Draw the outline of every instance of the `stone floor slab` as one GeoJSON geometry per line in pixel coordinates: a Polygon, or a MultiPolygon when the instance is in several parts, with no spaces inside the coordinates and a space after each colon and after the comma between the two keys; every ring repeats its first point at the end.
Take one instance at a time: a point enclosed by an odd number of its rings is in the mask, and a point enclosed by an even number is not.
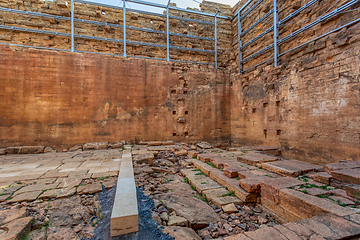
{"type": "Polygon", "coordinates": [[[304,174],[310,172],[314,172],[323,171],[322,167],[321,166],[295,160],[282,160],[280,161],[279,161],[267,163],[262,164],[262,168],[264,168],[264,169],[281,175],[286,176],[296,177],[304,174]]]}
{"type": "Polygon", "coordinates": [[[259,153],[251,152],[250,152],[238,157],[237,156],[238,161],[249,164],[255,166],[257,166],[261,164],[262,163],[269,162],[273,162],[278,160],[279,158],[275,156],[272,156],[259,153]]]}

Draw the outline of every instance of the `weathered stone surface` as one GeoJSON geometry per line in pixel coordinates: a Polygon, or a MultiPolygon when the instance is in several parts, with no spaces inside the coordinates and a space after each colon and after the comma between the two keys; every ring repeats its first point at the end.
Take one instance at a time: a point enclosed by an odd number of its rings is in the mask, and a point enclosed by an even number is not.
{"type": "Polygon", "coordinates": [[[345,185],[344,187],[346,191],[347,195],[348,195],[358,200],[360,200],[360,185],[354,184],[347,184],[349,185],[345,185]]]}
{"type": "Polygon", "coordinates": [[[71,152],[81,150],[83,149],[83,146],[81,145],[76,145],[72,147],[68,150],[71,152]]]}
{"type": "Polygon", "coordinates": [[[6,153],[6,149],[4,148],[2,149],[0,149],[0,155],[5,155],[6,153]]]}
{"type": "Polygon", "coordinates": [[[216,188],[221,188],[222,186],[213,180],[209,177],[207,177],[204,175],[199,175],[202,173],[199,171],[194,171],[194,169],[188,169],[190,170],[182,169],[181,172],[183,175],[187,177],[191,185],[194,186],[199,193],[203,193],[203,191],[216,188]]]}
{"type": "Polygon", "coordinates": [[[188,151],[188,157],[191,158],[197,158],[197,157],[199,153],[199,152],[193,150],[189,150],[191,151],[188,151]]]}
{"type": "Polygon", "coordinates": [[[25,192],[17,195],[11,199],[10,198],[9,203],[19,202],[28,201],[28,202],[33,201],[37,199],[39,195],[43,193],[41,190],[37,190],[35,191],[29,192],[25,192]]]}
{"type": "Polygon", "coordinates": [[[345,169],[349,169],[360,168],[360,161],[346,161],[345,160],[335,163],[331,163],[324,166],[324,170],[330,174],[331,174],[332,171],[345,169]]]}
{"type": "Polygon", "coordinates": [[[189,240],[201,240],[201,239],[196,233],[193,229],[184,227],[175,227],[172,226],[168,227],[164,227],[163,232],[168,234],[176,239],[189,240]]]}
{"type": "Polygon", "coordinates": [[[6,154],[19,154],[20,152],[20,148],[22,147],[7,147],[6,150],[6,154]]]}
{"type": "Polygon", "coordinates": [[[26,217],[26,209],[24,208],[20,208],[22,209],[14,209],[4,210],[0,211],[0,226],[4,225],[16,219],[17,219],[21,218],[26,217]]]}
{"type": "Polygon", "coordinates": [[[212,153],[204,153],[202,154],[198,154],[197,159],[201,161],[206,163],[209,162],[210,162],[210,158],[218,157],[218,154],[212,153]]]}
{"type": "Polygon", "coordinates": [[[236,235],[228,236],[224,237],[224,240],[253,240],[244,234],[238,234],[236,235]]]}
{"type": "Polygon", "coordinates": [[[301,240],[303,239],[299,237],[296,233],[285,227],[281,225],[277,225],[273,227],[276,229],[287,238],[293,240],[301,240]]]}
{"type": "Polygon", "coordinates": [[[183,150],[185,149],[178,151],[173,154],[177,157],[182,156],[186,156],[187,154],[187,150],[183,150]]]}
{"type": "Polygon", "coordinates": [[[5,240],[19,240],[29,231],[31,226],[31,221],[34,219],[31,217],[26,217],[22,218],[16,219],[0,227],[2,231],[0,231],[0,239],[5,240]]]}
{"type": "Polygon", "coordinates": [[[239,181],[239,186],[246,191],[250,193],[260,193],[261,187],[260,189],[260,184],[263,180],[270,179],[272,178],[261,177],[257,177],[259,178],[255,178],[241,179],[239,181]]]}
{"type": "Polygon", "coordinates": [[[345,183],[354,184],[360,185],[360,168],[354,169],[350,169],[351,168],[347,169],[337,170],[331,171],[331,173],[332,177],[337,180],[345,183]]]}
{"type": "Polygon", "coordinates": [[[282,160],[280,161],[272,162],[268,163],[264,163],[263,162],[262,167],[267,170],[281,175],[286,176],[296,177],[312,171],[322,171],[322,167],[320,166],[308,163],[295,160],[282,160]]]}
{"type": "Polygon", "coordinates": [[[277,157],[263,154],[251,152],[250,152],[238,157],[237,157],[240,162],[246,163],[252,165],[257,165],[262,163],[269,162],[277,161],[279,158],[277,157]]]}
{"type": "Polygon", "coordinates": [[[243,201],[242,201],[236,197],[232,196],[225,196],[223,197],[218,197],[213,199],[212,201],[217,207],[222,208],[222,206],[230,204],[234,204],[239,205],[243,204],[243,201]]]}
{"type": "Polygon", "coordinates": [[[191,228],[196,229],[200,229],[208,226],[210,222],[216,222],[220,219],[213,209],[206,203],[193,196],[193,190],[189,189],[189,185],[185,183],[171,183],[167,184],[169,191],[170,189],[173,191],[160,196],[160,200],[166,203],[167,208],[171,211],[175,211],[177,216],[183,217],[187,219],[191,228]]]}
{"type": "Polygon", "coordinates": [[[335,233],[343,239],[358,236],[360,233],[360,225],[357,224],[353,222],[347,220],[342,217],[338,216],[334,214],[327,214],[325,215],[317,216],[313,218],[312,219],[318,222],[327,226],[335,233]]]}
{"type": "Polygon", "coordinates": [[[285,236],[280,233],[277,229],[265,226],[253,232],[246,232],[245,235],[246,235],[252,239],[255,240],[271,239],[284,240],[288,240],[285,236]]]}
{"type": "Polygon", "coordinates": [[[167,225],[169,226],[173,226],[188,227],[188,222],[186,218],[180,217],[173,214],[174,215],[170,215],[169,218],[167,225]]]}
{"type": "Polygon", "coordinates": [[[93,194],[99,192],[100,192],[102,191],[102,187],[100,183],[95,183],[93,184],[89,184],[81,186],[78,187],[77,192],[79,195],[84,194],[93,194]]]}
{"type": "Polygon", "coordinates": [[[224,212],[229,214],[233,213],[238,212],[238,210],[235,205],[234,203],[230,203],[232,204],[223,205],[222,208],[224,212]]]}
{"type": "Polygon", "coordinates": [[[331,181],[332,176],[326,172],[319,172],[314,175],[314,180],[321,183],[329,185],[330,183],[330,179],[331,181]]]}
{"type": "Polygon", "coordinates": [[[210,144],[206,142],[200,142],[202,143],[197,143],[196,145],[201,148],[204,149],[211,149],[212,148],[211,144],[210,144]]]}

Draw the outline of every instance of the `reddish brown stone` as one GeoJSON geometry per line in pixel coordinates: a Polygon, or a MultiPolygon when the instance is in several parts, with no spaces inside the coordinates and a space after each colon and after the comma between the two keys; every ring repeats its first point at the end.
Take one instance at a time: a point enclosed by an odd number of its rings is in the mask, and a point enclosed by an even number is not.
{"type": "Polygon", "coordinates": [[[295,160],[281,160],[283,161],[279,161],[261,164],[263,168],[270,171],[281,175],[286,176],[296,177],[312,171],[322,171],[322,167],[320,166],[308,163],[295,160]]]}
{"type": "Polygon", "coordinates": [[[345,183],[354,184],[360,185],[360,168],[356,169],[346,169],[330,171],[333,178],[337,180],[345,183]]]}
{"type": "Polygon", "coordinates": [[[276,161],[280,158],[277,157],[263,154],[251,152],[238,157],[238,160],[244,163],[250,164],[251,165],[255,165],[267,162],[271,162],[276,161]]]}

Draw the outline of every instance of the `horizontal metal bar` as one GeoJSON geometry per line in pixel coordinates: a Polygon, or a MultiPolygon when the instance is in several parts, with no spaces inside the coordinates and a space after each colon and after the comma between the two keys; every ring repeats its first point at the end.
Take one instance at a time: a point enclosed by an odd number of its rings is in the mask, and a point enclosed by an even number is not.
{"type": "Polygon", "coordinates": [[[191,61],[177,60],[171,59],[173,60],[169,60],[175,62],[192,63],[196,64],[209,65],[216,65],[214,63],[210,63],[196,62],[191,61]]]}
{"type": "Polygon", "coordinates": [[[274,47],[274,44],[272,44],[268,46],[259,51],[252,55],[246,58],[242,61],[243,63],[263,53],[269,50],[274,47]]]}
{"type": "Polygon", "coordinates": [[[240,35],[243,36],[253,28],[263,21],[274,12],[274,9],[273,9],[270,11],[256,22],[247,29],[244,31],[242,31],[244,32],[240,35]]]}
{"type": "MultiPolygon", "coordinates": [[[[144,14],[155,16],[159,17],[163,17],[166,18],[166,15],[158,13],[146,11],[135,9],[130,8],[126,8],[126,11],[129,12],[144,14]]],[[[166,21],[165,19],[164,21],[166,21]]]]}
{"type": "Polygon", "coordinates": [[[70,37],[71,35],[71,34],[59,32],[50,31],[42,30],[33,29],[27,28],[17,27],[5,25],[0,25],[0,29],[4,29],[18,31],[26,32],[30,32],[44,34],[60,36],[70,37]]]}
{"type": "Polygon", "coordinates": [[[321,17],[309,24],[290,34],[283,38],[279,40],[279,44],[281,44],[286,41],[297,35],[310,28],[316,25],[321,22],[326,20],[336,15],[347,8],[359,2],[359,0],[353,0],[349,2],[340,7],[325,15],[321,17]]]}
{"type": "Polygon", "coordinates": [[[244,72],[250,71],[251,70],[257,67],[270,61],[273,61],[274,59],[274,57],[271,58],[258,64],[243,71],[244,72]]]}
{"type": "Polygon", "coordinates": [[[272,31],[273,31],[274,27],[273,26],[269,28],[265,31],[250,41],[248,43],[244,44],[242,48],[240,49],[244,49],[250,45],[254,42],[256,41],[265,35],[272,31]]]}
{"type": "Polygon", "coordinates": [[[317,2],[318,1],[320,0],[311,0],[311,1],[307,3],[303,6],[292,13],[280,21],[279,20],[279,25],[285,24],[284,23],[298,14],[302,11],[309,7],[313,4],[317,2]]]}
{"type": "Polygon", "coordinates": [[[12,46],[17,47],[33,48],[40,49],[50,50],[59,51],[64,51],[69,52],[72,50],[68,49],[64,49],[52,48],[45,47],[35,46],[23,45],[17,44],[1,43],[0,41],[0,45],[12,46]]]}
{"type": "Polygon", "coordinates": [[[201,37],[192,35],[182,34],[170,32],[169,34],[173,36],[176,36],[189,38],[198,39],[202,40],[215,41],[215,38],[201,37]]]}
{"type": "Polygon", "coordinates": [[[254,9],[264,0],[258,0],[258,2],[253,5],[248,11],[243,14],[241,14],[240,20],[241,20],[245,17],[254,9]]]}
{"type": "Polygon", "coordinates": [[[74,34],[74,37],[77,38],[93,40],[105,41],[110,42],[121,43],[125,42],[121,39],[117,39],[107,38],[99,37],[84,35],[74,34]]]}
{"type": "Polygon", "coordinates": [[[56,19],[65,20],[70,20],[70,17],[66,17],[54,15],[49,14],[39,13],[28,11],[26,11],[14,9],[0,7],[0,11],[15,13],[34,16],[40,17],[44,17],[56,19]]]}
{"type": "Polygon", "coordinates": [[[152,6],[152,7],[165,8],[166,10],[167,6],[165,5],[152,2],[150,2],[139,0],[126,0],[127,2],[131,2],[143,5],[152,6]]]}
{"type": "Polygon", "coordinates": [[[164,34],[167,32],[163,31],[155,30],[146,28],[142,28],[129,26],[126,26],[126,30],[127,29],[139,31],[154,33],[164,34]]]}
{"type": "Polygon", "coordinates": [[[188,48],[176,46],[170,46],[170,49],[175,49],[185,51],[192,51],[196,52],[211,53],[215,53],[215,51],[209,50],[207,50],[188,48]]]}
{"type": "Polygon", "coordinates": [[[156,58],[141,56],[128,55],[126,55],[129,57],[131,57],[141,59],[151,59],[156,60],[167,61],[167,59],[160,58],[156,58]]]}
{"type": "Polygon", "coordinates": [[[172,6],[169,6],[169,10],[170,9],[178,11],[181,11],[195,14],[207,16],[211,17],[215,17],[217,15],[218,18],[230,20],[232,19],[230,17],[222,16],[218,14],[214,14],[203,12],[196,11],[187,9],[184,9],[172,6]]]}
{"type": "Polygon", "coordinates": [[[246,8],[253,0],[248,0],[237,12],[233,15],[232,19],[234,19],[238,14],[240,12],[246,8]]]}
{"type": "Polygon", "coordinates": [[[318,37],[315,38],[300,45],[284,52],[279,55],[280,56],[284,55],[294,50],[302,47],[310,43],[326,36],[330,34],[338,31],[341,30],[341,29],[357,23],[360,22],[360,18],[359,18],[355,20],[342,26],[335,29],[318,37]]]}
{"type": "Polygon", "coordinates": [[[115,27],[119,28],[123,28],[123,25],[108,23],[104,22],[94,21],[89,20],[81,19],[74,18],[74,21],[77,22],[91,24],[105,26],[115,27]]]}
{"type": "Polygon", "coordinates": [[[211,25],[215,25],[216,24],[212,22],[208,22],[199,20],[192,19],[181,17],[173,16],[169,15],[169,18],[180,20],[182,20],[186,21],[199,23],[211,25]]]}

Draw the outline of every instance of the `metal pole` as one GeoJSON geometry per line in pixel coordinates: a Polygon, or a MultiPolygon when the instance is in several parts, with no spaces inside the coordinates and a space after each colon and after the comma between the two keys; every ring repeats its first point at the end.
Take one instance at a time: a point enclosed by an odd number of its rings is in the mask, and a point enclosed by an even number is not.
{"type": "Polygon", "coordinates": [[[217,14],[215,16],[215,67],[217,70],[218,66],[218,58],[217,53],[218,55],[217,50],[217,19],[218,11],[217,14]]]}
{"type": "Polygon", "coordinates": [[[278,41],[279,34],[278,27],[278,7],[277,0],[274,0],[274,66],[277,67],[278,65],[279,48],[278,41]]]}
{"type": "Polygon", "coordinates": [[[71,52],[74,52],[75,51],[74,40],[74,0],[71,0],[71,52]]]}
{"type": "Polygon", "coordinates": [[[240,12],[238,12],[238,41],[239,53],[238,51],[239,59],[239,73],[242,73],[243,71],[243,65],[242,60],[243,62],[242,45],[241,36],[242,32],[242,28],[240,16],[240,12]]]}
{"type": "Polygon", "coordinates": [[[124,48],[124,57],[127,57],[126,42],[126,0],[123,0],[123,32],[124,48]]]}
{"type": "Polygon", "coordinates": [[[167,27],[167,32],[166,30],[167,38],[167,61],[170,61],[170,46],[169,31],[169,5],[171,0],[169,0],[167,6],[167,10],[166,14],[167,20],[166,19],[167,27]]]}

